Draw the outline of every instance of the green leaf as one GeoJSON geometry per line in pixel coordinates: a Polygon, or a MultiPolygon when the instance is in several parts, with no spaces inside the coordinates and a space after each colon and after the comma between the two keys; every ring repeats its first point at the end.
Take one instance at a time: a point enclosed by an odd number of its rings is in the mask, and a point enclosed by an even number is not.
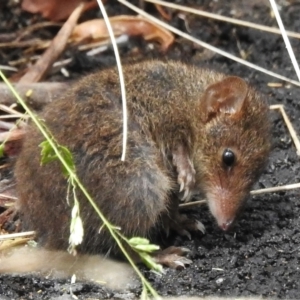
{"type": "Polygon", "coordinates": [[[0,146],[0,157],[3,157],[4,155],[4,144],[3,142],[0,146]]]}
{"type": "MultiPolygon", "coordinates": [[[[53,161],[58,160],[58,157],[48,140],[42,142],[39,146],[42,148],[41,153],[41,164],[44,165],[53,161]]],[[[56,146],[60,154],[63,158],[65,162],[72,171],[75,172],[75,166],[72,154],[67,147],[62,146],[57,144],[56,146]]],[[[64,165],[61,164],[62,168],[63,175],[66,177],[69,177],[69,173],[64,165]]]]}
{"type": "Polygon", "coordinates": [[[154,251],[158,250],[161,248],[157,245],[151,244],[147,245],[139,245],[131,246],[138,250],[145,252],[150,253],[154,251]]]}
{"type": "MultiPolygon", "coordinates": [[[[72,153],[70,152],[68,148],[60,145],[59,148],[60,151],[65,161],[69,167],[70,168],[71,168],[74,173],[75,171],[75,165],[72,153]]],[[[67,172],[68,175],[68,172],[65,169],[64,174],[66,175],[65,173],[67,172]]]]}
{"type": "Polygon", "coordinates": [[[128,241],[130,245],[134,246],[137,245],[149,245],[150,243],[148,239],[139,237],[134,237],[130,239],[128,240],[130,241],[128,241]]]}
{"type": "Polygon", "coordinates": [[[41,164],[43,165],[53,161],[53,160],[57,159],[57,157],[49,142],[50,141],[46,141],[48,140],[41,142],[39,146],[40,147],[42,148],[41,153],[41,164]]]}
{"type": "Polygon", "coordinates": [[[139,252],[139,254],[143,263],[149,268],[160,273],[164,272],[163,271],[163,269],[162,265],[156,263],[150,255],[144,252],[139,252]]]}
{"type": "Polygon", "coordinates": [[[152,244],[150,244],[150,242],[148,239],[139,237],[134,237],[128,240],[128,241],[131,247],[139,251],[147,252],[149,253],[154,251],[159,250],[160,247],[156,245],[152,244]]]}

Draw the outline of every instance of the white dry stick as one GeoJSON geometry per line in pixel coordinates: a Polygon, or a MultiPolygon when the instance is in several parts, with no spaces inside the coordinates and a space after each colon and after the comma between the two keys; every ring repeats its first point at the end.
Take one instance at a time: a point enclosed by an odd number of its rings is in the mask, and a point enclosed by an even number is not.
{"type": "Polygon", "coordinates": [[[15,116],[16,117],[22,118],[26,117],[25,114],[23,114],[14,109],[3,104],[0,104],[0,110],[1,110],[7,113],[15,116]]]}
{"type": "MultiPolygon", "coordinates": [[[[255,195],[267,193],[271,193],[275,192],[286,191],[300,188],[300,183],[295,183],[293,184],[286,185],[282,186],[279,186],[261,189],[253,190],[249,193],[252,195],[255,195]]],[[[180,209],[181,208],[185,207],[189,207],[201,205],[207,203],[207,200],[200,200],[198,201],[194,201],[192,202],[179,204],[180,209]]]]}
{"type": "Polygon", "coordinates": [[[274,192],[285,191],[289,190],[296,189],[300,188],[300,183],[294,183],[296,184],[291,184],[282,186],[278,186],[269,188],[260,189],[251,191],[250,193],[251,195],[255,195],[265,193],[270,193],[274,192]]]}
{"type": "Polygon", "coordinates": [[[281,18],[276,4],[275,0],[269,0],[273,11],[275,16],[282,35],[284,41],[289,55],[290,57],[295,70],[299,81],[300,81],[300,71],[299,66],[296,59],[295,55],[292,48],[288,37],[281,18]]]}
{"type": "Polygon", "coordinates": [[[4,234],[0,235],[0,241],[12,239],[24,237],[28,237],[32,238],[35,234],[35,231],[27,231],[29,232],[25,232],[10,234],[4,234]]]}
{"type": "MultiPolygon", "coordinates": [[[[146,2],[148,2],[157,4],[177,10],[178,10],[194,14],[224,22],[255,29],[263,31],[278,34],[282,35],[280,29],[263,25],[245,21],[234,18],[222,16],[222,15],[211,13],[198,9],[193,8],[172,3],[173,2],[168,2],[157,0],[146,0],[146,2]]],[[[300,39],[300,34],[296,32],[288,31],[286,31],[286,32],[288,36],[300,39]]]]}
{"type": "Polygon", "coordinates": [[[97,0],[100,9],[104,19],[111,41],[115,55],[118,70],[120,82],[121,92],[123,111],[123,146],[121,160],[123,161],[125,160],[127,141],[127,112],[126,95],[125,84],[120,57],[115,37],[110,22],[103,4],[101,0],[97,0]]]}
{"type": "Polygon", "coordinates": [[[293,84],[300,87],[300,82],[290,79],[286,77],[270,71],[247,61],[237,57],[227,52],[217,48],[202,41],[193,37],[190,35],[183,32],[172,26],[171,26],[164,22],[158,19],[138,8],[125,0],[118,0],[119,2],[128,7],[139,14],[147,19],[148,21],[160,26],[180,36],[197,44],[218,54],[228,58],[239,63],[247,66],[258,71],[268,75],[279,79],[293,84]]]}
{"type": "Polygon", "coordinates": [[[9,66],[0,65],[0,69],[3,71],[9,71],[16,72],[19,70],[17,68],[9,66]]]}
{"type": "Polygon", "coordinates": [[[199,201],[195,201],[186,203],[179,204],[179,207],[186,207],[200,205],[207,203],[207,201],[205,200],[197,200],[199,201]]]}
{"type": "Polygon", "coordinates": [[[12,114],[4,115],[0,115],[0,119],[2,120],[5,119],[9,119],[24,118],[24,119],[29,118],[25,115],[23,115],[19,113],[20,114],[12,114]]]}
{"type": "Polygon", "coordinates": [[[296,152],[299,157],[300,155],[300,142],[298,138],[297,134],[284,109],[284,106],[282,105],[272,105],[271,104],[270,109],[277,109],[280,111],[288,129],[292,139],[295,145],[297,151],[296,152]]]}
{"type": "Polygon", "coordinates": [[[17,201],[19,199],[16,197],[4,194],[0,194],[0,198],[4,199],[8,199],[17,201]]]}

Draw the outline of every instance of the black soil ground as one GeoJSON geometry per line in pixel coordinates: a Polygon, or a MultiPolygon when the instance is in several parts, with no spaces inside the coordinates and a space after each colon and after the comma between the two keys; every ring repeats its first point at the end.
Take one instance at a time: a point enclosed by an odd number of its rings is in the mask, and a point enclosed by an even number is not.
{"type": "MultiPolygon", "coordinates": [[[[236,297],[241,296],[259,296],[283,299],[300,299],[300,207],[299,190],[258,195],[250,198],[240,220],[232,231],[225,234],[218,229],[205,206],[189,212],[198,215],[208,231],[205,235],[194,235],[191,241],[177,236],[173,237],[173,244],[187,246],[191,251],[192,265],[184,270],[167,270],[164,275],[158,276],[142,267],[146,276],[161,295],[165,296],[186,295],[206,296],[211,295],[236,297]]],[[[288,77],[295,79],[296,75],[286,51],[281,36],[193,16],[186,16],[190,34],[239,57],[243,51],[248,60],[262,67],[288,77]]],[[[200,66],[208,67],[245,78],[268,98],[270,104],[284,104],[286,111],[298,133],[300,132],[300,113],[299,88],[268,76],[220,56],[209,53],[187,41],[177,38],[175,44],[166,55],[161,54],[156,46],[152,49],[144,42],[139,39],[131,40],[121,51],[124,57],[130,57],[132,47],[138,47],[144,57],[159,57],[166,56],[200,66]],[[278,87],[271,87],[269,83],[283,83],[278,87]]],[[[262,188],[300,182],[300,161],[290,136],[280,114],[272,111],[274,149],[268,167],[255,188],[262,188]]],[[[0,275],[0,299],[69,299],[69,288],[70,280],[51,280],[30,275],[26,276],[17,276],[0,275]]],[[[271,26],[277,26],[276,21],[272,16],[267,1],[199,1],[177,1],[183,4],[190,5],[224,15],[271,26]]],[[[100,285],[80,281],[74,287],[74,292],[79,299],[95,298],[108,299],[130,299],[139,295],[140,289],[121,292],[108,291],[100,285]]],[[[94,70],[93,66],[104,67],[113,61],[113,55],[110,50],[90,59],[75,51],[69,51],[66,55],[73,58],[74,62],[69,69],[72,78],[78,77],[94,70]]],[[[9,33],[26,26],[28,20],[32,20],[32,15],[20,12],[15,5],[9,6],[3,1],[0,6],[0,33],[9,33]]],[[[300,4],[296,1],[281,1],[280,11],[284,22],[289,30],[300,32],[300,4]]],[[[23,55],[20,49],[0,49],[0,65],[23,55]]],[[[113,1],[108,5],[109,13],[129,13],[129,11],[113,1]]],[[[185,23],[175,13],[171,23],[186,32],[185,23]]],[[[297,57],[300,44],[299,40],[291,39],[297,57]]],[[[152,13],[158,13],[148,4],[145,8],[152,13]]],[[[57,74],[55,80],[65,80],[57,74]]]]}

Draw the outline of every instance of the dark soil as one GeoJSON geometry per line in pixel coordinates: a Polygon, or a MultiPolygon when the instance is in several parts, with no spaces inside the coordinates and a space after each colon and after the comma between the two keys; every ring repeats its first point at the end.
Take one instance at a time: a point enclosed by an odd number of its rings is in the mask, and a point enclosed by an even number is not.
{"type": "MultiPolygon", "coordinates": [[[[214,295],[235,297],[240,296],[259,296],[283,299],[300,299],[300,211],[299,190],[268,194],[252,197],[248,202],[242,217],[230,233],[225,234],[219,230],[206,208],[200,207],[201,212],[193,211],[191,213],[200,215],[202,222],[206,225],[207,233],[203,236],[193,236],[191,242],[175,235],[173,242],[177,245],[183,245],[192,250],[191,255],[194,264],[182,271],[168,270],[160,277],[143,268],[145,274],[159,293],[164,296],[177,295],[195,295],[199,296],[214,295]]],[[[248,54],[247,59],[258,65],[291,78],[295,78],[295,74],[281,37],[276,35],[266,33],[221,22],[211,21],[198,17],[187,17],[192,35],[240,57],[239,45],[248,54]]],[[[273,88],[268,86],[269,82],[279,81],[217,55],[204,59],[203,50],[179,38],[167,54],[170,58],[183,60],[200,66],[204,66],[243,77],[269,98],[270,104],[284,104],[287,112],[297,132],[300,132],[300,117],[299,88],[283,83],[282,87],[273,88]]],[[[274,148],[268,167],[256,187],[261,188],[300,182],[300,161],[282,118],[278,112],[272,112],[274,148]]],[[[52,280],[31,276],[2,276],[0,278],[0,299],[69,299],[69,280],[52,280]]],[[[271,26],[276,26],[276,20],[271,17],[269,6],[262,1],[180,1],[181,3],[195,6],[213,12],[271,26]]],[[[95,64],[99,67],[109,65],[113,60],[113,53],[109,50],[98,57],[88,58],[74,51],[68,51],[65,55],[75,60],[69,70],[72,77],[92,71],[95,64]]],[[[93,298],[112,299],[130,299],[139,294],[139,290],[117,293],[103,289],[100,285],[89,283],[77,283],[74,287],[74,293],[81,299],[93,298]]],[[[29,22],[39,22],[28,13],[21,13],[16,6],[10,7],[0,4],[0,32],[13,32],[29,22]]],[[[300,31],[300,5],[295,1],[282,2],[281,13],[284,23],[289,30],[300,31]]],[[[138,39],[134,39],[121,50],[123,57],[130,57],[132,47],[138,46],[144,57],[162,57],[156,46],[153,51],[148,48],[146,43],[138,39]]],[[[6,51],[0,48],[0,64],[7,64],[8,60],[22,56],[20,49],[6,51]]],[[[172,21],[174,26],[185,30],[184,22],[175,15],[172,21]]],[[[116,5],[117,11],[128,13],[128,10],[115,3],[110,6],[109,12],[113,12],[112,6],[116,5]]],[[[292,39],[292,44],[295,50],[300,48],[300,41],[292,39]]],[[[156,14],[152,7],[148,4],[147,9],[156,14]]],[[[63,80],[62,76],[56,75],[55,80],[63,80]]]]}

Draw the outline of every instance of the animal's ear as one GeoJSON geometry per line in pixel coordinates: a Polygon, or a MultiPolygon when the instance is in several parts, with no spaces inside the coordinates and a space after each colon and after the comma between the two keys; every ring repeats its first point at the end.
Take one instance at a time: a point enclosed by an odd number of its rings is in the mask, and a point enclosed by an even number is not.
{"type": "Polygon", "coordinates": [[[203,121],[207,122],[220,114],[237,115],[240,113],[245,99],[247,95],[248,87],[245,81],[239,77],[229,76],[222,80],[209,86],[205,91],[200,103],[201,113],[203,117],[203,121]]]}

